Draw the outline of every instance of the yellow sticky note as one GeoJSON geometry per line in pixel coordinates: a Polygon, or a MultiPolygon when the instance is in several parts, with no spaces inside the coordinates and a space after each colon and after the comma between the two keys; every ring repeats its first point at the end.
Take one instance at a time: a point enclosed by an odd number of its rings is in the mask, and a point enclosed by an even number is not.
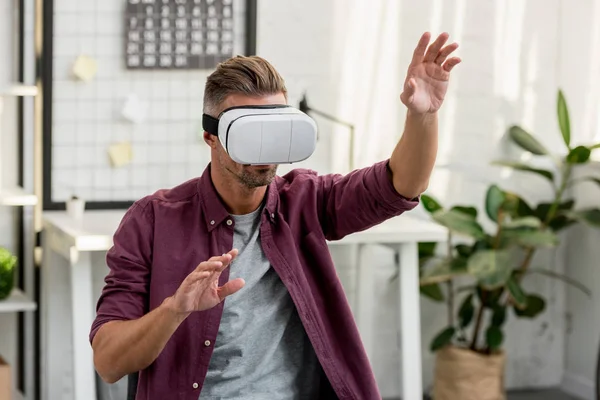
{"type": "Polygon", "coordinates": [[[112,167],[118,168],[130,163],[132,159],[132,150],[130,142],[118,142],[120,143],[115,143],[109,146],[108,152],[112,167]]]}
{"type": "Polygon", "coordinates": [[[83,81],[89,81],[94,78],[97,72],[97,64],[96,60],[88,56],[81,55],[77,57],[77,58],[73,66],[73,72],[74,76],[83,81]]]}

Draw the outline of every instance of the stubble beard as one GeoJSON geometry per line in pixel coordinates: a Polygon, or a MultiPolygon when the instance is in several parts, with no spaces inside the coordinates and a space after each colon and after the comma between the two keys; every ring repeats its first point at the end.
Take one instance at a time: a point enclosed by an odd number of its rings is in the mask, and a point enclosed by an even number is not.
{"type": "Polygon", "coordinates": [[[262,168],[256,168],[243,166],[243,170],[238,174],[236,175],[240,183],[246,187],[252,189],[260,187],[269,185],[274,179],[276,175],[277,169],[276,165],[262,168]]]}
{"type": "Polygon", "coordinates": [[[277,165],[273,165],[260,167],[254,167],[247,165],[243,165],[235,163],[231,160],[226,160],[224,153],[219,153],[219,162],[224,169],[234,177],[240,184],[249,189],[253,189],[269,185],[275,178],[277,171],[277,165]]]}

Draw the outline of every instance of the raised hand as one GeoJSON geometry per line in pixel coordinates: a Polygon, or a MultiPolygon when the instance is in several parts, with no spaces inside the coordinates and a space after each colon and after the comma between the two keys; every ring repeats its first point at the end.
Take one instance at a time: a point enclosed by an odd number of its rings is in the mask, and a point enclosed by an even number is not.
{"type": "Polygon", "coordinates": [[[217,256],[199,264],[194,271],[189,274],[184,280],[174,295],[169,299],[171,308],[179,314],[188,314],[195,311],[201,311],[209,309],[217,305],[221,302],[228,296],[240,290],[245,284],[244,280],[240,278],[232,280],[220,287],[218,285],[219,278],[222,272],[233,260],[239,252],[235,249],[221,256],[217,256]]]}
{"type": "Polygon", "coordinates": [[[401,99],[409,110],[417,114],[433,113],[439,110],[443,102],[446,93],[451,70],[462,61],[457,57],[447,58],[458,48],[458,44],[454,43],[444,46],[450,35],[443,33],[428,47],[430,40],[430,33],[426,32],[422,36],[413,54],[413,58],[409,66],[401,99]]]}

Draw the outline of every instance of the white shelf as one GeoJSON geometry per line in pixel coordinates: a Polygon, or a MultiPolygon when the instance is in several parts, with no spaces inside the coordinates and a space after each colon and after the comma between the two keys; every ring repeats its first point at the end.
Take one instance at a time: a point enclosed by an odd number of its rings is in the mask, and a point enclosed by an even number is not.
{"type": "Polygon", "coordinates": [[[13,390],[12,400],[24,400],[25,398],[23,394],[17,390],[13,390]]]}
{"type": "Polygon", "coordinates": [[[0,88],[0,96],[36,96],[38,93],[38,87],[29,85],[25,85],[18,83],[14,84],[0,88]]]}
{"type": "Polygon", "coordinates": [[[0,205],[9,206],[17,206],[36,205],[38,201],[37,196],[33,194],[27,192],[23,189],[19,187],[15,187],[11,188],[0,188],[0,205]]]}
{"type": "Polygon", "coordinates": [[[37,306],[35,302],[31,300],[20,290],[15,288],[9,297],[0,301],[0,313],[17,312],[28,311],[32,311],[36,310],[37,306]]]}

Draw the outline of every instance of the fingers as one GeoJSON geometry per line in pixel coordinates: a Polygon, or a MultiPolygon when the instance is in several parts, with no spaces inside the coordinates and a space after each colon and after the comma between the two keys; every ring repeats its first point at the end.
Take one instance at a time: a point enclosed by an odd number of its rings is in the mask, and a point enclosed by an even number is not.
{"type": "Polygon", "coordinates": [[[431,36],[429,32],[425,32],[421,37],[414,51],[413,56],[413,62],[420,62],[423,60],[424,54],[426,50],[430,40],[430,36],[431,36]]]}
{"type": "Polygon", "coordinates": [[[211,257],[208,261],[213,262],[213,261],[217,261],[222,263],[223,264],[217,268],[222,271],[224,269],[236,258],[238,254],[238,250],[237,249],[233,249],[223,255],[211,257]]]}
{"type": "Polygon", "coordinates": [[[219,270],[223,266],[223,262],[221,261],[211,259],[211,260],[203,262],[198,265],[194,271],[194,272],[198,272],[205,271],[211,272],[219,270]]]}
{"type": "Polygon", "coordinates": [[[185,280],[186,281],[190,284],[198,281],[201,280],[209,278],[212,274],[214,272],[210,271],[194,271],[188,275],[185,280]]]}
{"type": "Polygon", "coordinates": [[[442,67],[445,71],[450,72],[455,66],[461,62],[461,59],[458,57],[452,57],[446,61],[442,67]]]}
{"type": "Polygon", "coordinates": [[[438,54],[434,62],[439,65],[441,66],[448,56],[458,48],[458,44],[457,43],[453,43],[451,44],[446,46],[442,48],[440,52],[438,54]]]}
{"type": "Polygon", "coordinates": [[[226,283],[218,289],[218,294],[222,302],[227,296],[235,293],[245,286],[245,281],[241,278],[237,278],[226,283]]]}
{"type": "Polygon", "coordinates": [[[445,44],[449,37],[449,33],[443,32],[445,33],[440,34],[436,40],[430,45],[423,59],[424,62],[433,62],[437,57],[444,44],[445,44]]]}

